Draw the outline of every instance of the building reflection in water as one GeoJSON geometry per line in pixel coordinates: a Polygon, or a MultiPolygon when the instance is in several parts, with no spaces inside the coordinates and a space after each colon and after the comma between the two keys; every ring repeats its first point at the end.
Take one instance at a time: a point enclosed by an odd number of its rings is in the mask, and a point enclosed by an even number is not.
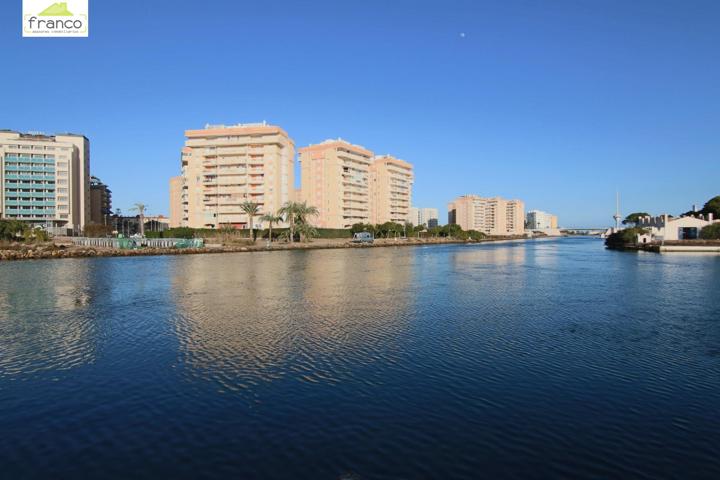
{"type": "Polygon", "coordinates": [[[243,390],[265,382],[287,377],[310,382],[336,382],[352,372],[360,362],[385,361],[394,354],[393,341],[407,325],[412,297],[413,265],[411,261],[397,261],[390,249],[373,249],[373,252],[352,250],[298,251],[228,255],[189,256],[172,263],[172,275],[177,307],[176,333],[180,343],[180,363],[192,378],[214,381],[227,390],[243,390]]]}
{"type": "Polygon", "coordinates": [[[0,376],[24,374],[53,370],[65,370],[92,362],[96,353],[96,323],[90,308],[93,296],[90,277],[90,262],[86,260],[63,260],[57,261],[22,262],[2,265],[0,282],[0,376]]]}

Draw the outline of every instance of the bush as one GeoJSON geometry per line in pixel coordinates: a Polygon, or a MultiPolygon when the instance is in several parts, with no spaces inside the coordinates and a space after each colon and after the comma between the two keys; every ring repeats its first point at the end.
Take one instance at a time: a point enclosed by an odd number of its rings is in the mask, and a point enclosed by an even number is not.
{"type": "Polygon", "coordinates": [[[0,240],[17,240],[21,236],[23,236],[27,228],[26,224],[20,221],[14,220],[0,220],[0,240]]]}
{"type": "Polygon", "coordinates": [[[621,230],[612,234],[607,237],[605,242],[606,246],[611,246],[618,247],[637,244],[637,235],[650,233],[647,229],[639,228],[626,228],[628,229],[621,230]]]}
{"type": "Polygon", "coordinates": [[[195,229],[186,227],[169,228],[162,232],[162,238],[175,238],[190,239],[194,238],[195,234],[195,229]]]}
{"type": "Polygon", "coordinates": [[[700,233],[700,238],[706,240],[720,240],[720,223],[714,223],[703,228],[700,233]]]}
{"type": "Polygon", "coordinates": [[[316,238],[326,239],[343,238],[352,238],[354,232],[350,229],[326,229],[316,228],[317,234],[318,234],[316,238]]]}

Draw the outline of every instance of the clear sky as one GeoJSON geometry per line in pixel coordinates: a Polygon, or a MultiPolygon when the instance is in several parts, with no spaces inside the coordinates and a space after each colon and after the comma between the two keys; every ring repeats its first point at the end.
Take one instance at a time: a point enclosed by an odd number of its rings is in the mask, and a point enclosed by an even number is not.
{"type": "Polygon", "coordinates": [[[168,213],[168,178],[179,173],[179,155],[185,129],[202,127],[207,123],[269,122],[284,127],[299,147],[338,136],[381,153],[390,153],[415,164],[414,205],[439,208],[442,223],[446,220],[446,202],[463,193],[524,199],[527,209],[540,209],[559,214],[561,226],[602,226],[612,223],[616,187],[622,193],[622,212],[639,211],[679,213],[720,193],[720,2],[697,0],[547,0],[446,1],[398,0],[272,1],[90,0],[90,39],[21,39],[21,0],[6,0],[0,14],[0,129],[83,133],[91,139],[92,172],[112,187],[115,206],[125,210],[138,200],[150,205],[150,213],[168,213]]]}

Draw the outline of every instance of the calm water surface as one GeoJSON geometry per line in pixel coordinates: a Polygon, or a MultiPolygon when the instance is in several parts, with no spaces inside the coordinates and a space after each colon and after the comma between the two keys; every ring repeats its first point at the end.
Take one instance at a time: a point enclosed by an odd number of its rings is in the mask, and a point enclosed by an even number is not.
{"type": "Polygon", "coordinates": [[[409,478],[720,478],[720,256],[640,254],[606,251],[597,239],[566,239],[478,246],[456,246],[16,262],[0,264],[0,478],[277,478],[340,479],[409,478]]]}

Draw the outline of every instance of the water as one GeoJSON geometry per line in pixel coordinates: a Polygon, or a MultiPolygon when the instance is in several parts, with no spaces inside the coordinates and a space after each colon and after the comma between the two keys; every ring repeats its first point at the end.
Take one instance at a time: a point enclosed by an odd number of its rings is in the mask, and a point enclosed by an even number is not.
{"type": "Polygon", "coordinates": [[[430,478],[720,478],[720,256],[661,255],[606,251],[597,239],[566,239],[477,246],[455,246],[15,262],[0,264],[0,478],[298,478],[321,479],[430,478]]]}

